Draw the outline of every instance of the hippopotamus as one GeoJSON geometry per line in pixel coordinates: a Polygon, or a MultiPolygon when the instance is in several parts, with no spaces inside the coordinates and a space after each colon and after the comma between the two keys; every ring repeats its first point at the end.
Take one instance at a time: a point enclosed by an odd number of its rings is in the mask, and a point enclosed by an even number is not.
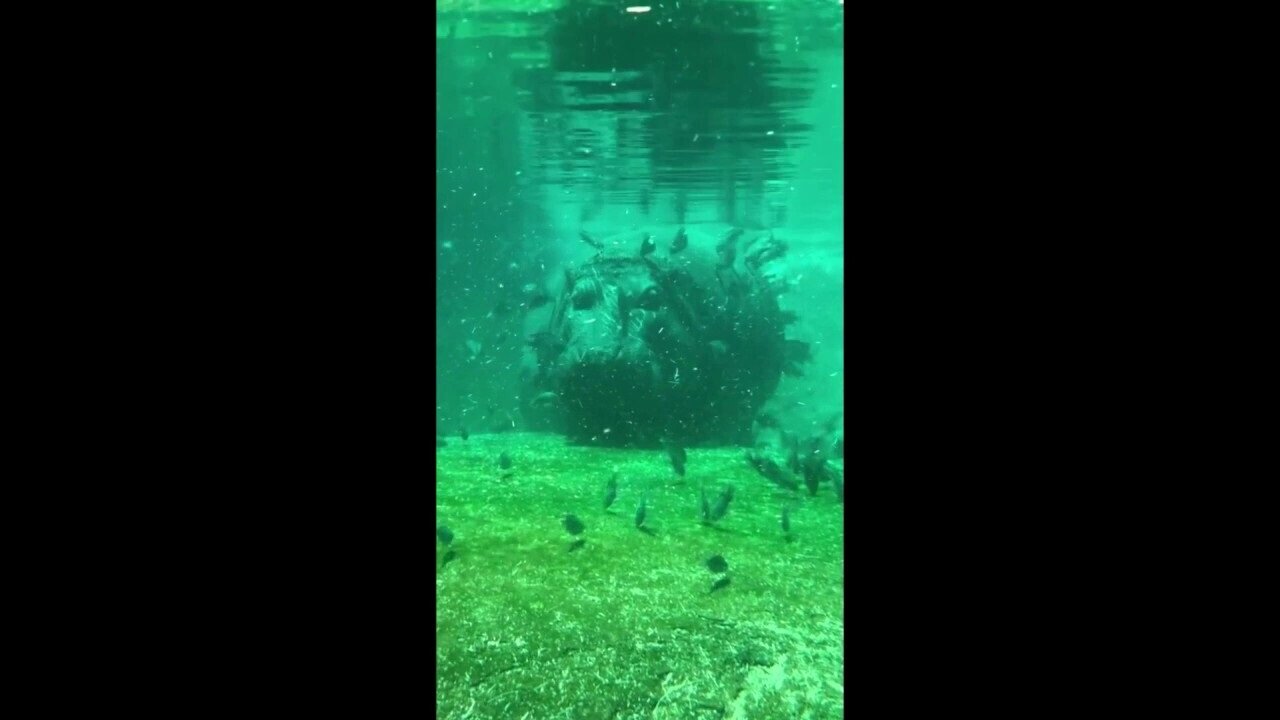
{"type": "Polygon", "coordinates": [[[808,359],[808,344],[785,338],[785,328],[796,316],[779,308],[780,284],[765,269],[784,254],[787,246],[769,233],[748,234],[737,228],[720,238],[693,236],[680,227],[669,241],[659,242],[651,231],[639,230],[599,240],[584,232],[582,239],[597,251],[586,263],[565,269],[562,287],[550,294],[556,299],[533,324],[523,368],[522,412],[531,428],[560,432],[576,443],[647,447],[673,442],[684,446],[750,444],[753,418],[775,390],[784,372],[799,374],[799,364],[808,359]]]}

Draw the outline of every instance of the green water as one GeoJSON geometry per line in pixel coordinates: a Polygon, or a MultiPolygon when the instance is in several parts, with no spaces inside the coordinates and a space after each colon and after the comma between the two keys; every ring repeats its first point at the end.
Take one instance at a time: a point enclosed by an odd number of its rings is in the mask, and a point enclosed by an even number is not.
{"type": "MultiPolygon", "coordinates": [[[[601,238],[642,228],[666,242],[682,227],[694,238],[718,238],[734,226],[770,230],[791,248],[774,269],[785,289],[778,304],[798,317],[786,337],[809,343],[813,354],[802,376],[785,376],[763,409],[796,436],[842,436],[843,352],[843,6],[836,0],[602,2],[598,0],[448,1],[437,3],[437,432],[448,444],[436,451],[437,519],[456,535],[451,545],[436,542],[437,709],[441,718],[619,718],[843,718],[843,505],[828,482],[814,495],[773,486],[744,459],[747,447],[689,447],[687,473],[679,478],[664,451],[569,446],[561,436],[530,432],[521,410],[521,363],[537,314],[521,306],[521,288],[546,286],[594,253],[578,239],[583,229],[601,238]],[[737,491],[726,516],[712,525],[701,521],[700,490],[713,501],[726,484],[737,491]],[[712,593],[711,555],[728,560],[730,584],[712,593]],[[607,512],[602,508],[605,483],[617,471],[618,499],[607,512]],[[569,536],[562,522],[570,512],[586,524],[580,539],[569,536]],[[635,527],[636,505],[647,495],[646,534],[635,527]],[[790,535],[779,526],[783,506],[790,507],[790,535]],[[498,468],[504,451],[513,460],[510,472],[498,468]]],[[[775,430],[761,429],[754,448],[782,464],[786,452],[775,430]]]]}

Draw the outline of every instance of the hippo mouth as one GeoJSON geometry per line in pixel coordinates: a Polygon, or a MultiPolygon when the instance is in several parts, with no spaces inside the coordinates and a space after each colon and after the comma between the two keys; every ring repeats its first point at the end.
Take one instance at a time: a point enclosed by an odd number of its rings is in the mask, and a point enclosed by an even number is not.
{"type": "Polygon", "coordinates": [[[636,445],[659,441],[654,429],[661,426],[664,388],[657,363],[640,354],[617,351],[593,350],[571,357],[568,363],[561,366],[559,396],[565,399],[562,406],[570,435],[579,441],[610,445],[636,445]]]}

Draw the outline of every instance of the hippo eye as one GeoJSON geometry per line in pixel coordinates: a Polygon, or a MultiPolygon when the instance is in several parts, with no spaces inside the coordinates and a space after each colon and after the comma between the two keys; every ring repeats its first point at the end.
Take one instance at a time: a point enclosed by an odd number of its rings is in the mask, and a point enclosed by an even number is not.
{"type": "Polygon", "coordinates": [[[659,308],[661,300],[659,291],[654,287],[648,287],[641,295],[638,302],[639,307],[650,310],[655,310],[659,308]]]}
{"type": "Polygon", "coordinates": [[[593,306],[596,302],[598,298],[598,289],[595,283],[587,282],[575,286],[573,293],[572,300],[574,308],[580,310],[587,309],[593,306]]]}

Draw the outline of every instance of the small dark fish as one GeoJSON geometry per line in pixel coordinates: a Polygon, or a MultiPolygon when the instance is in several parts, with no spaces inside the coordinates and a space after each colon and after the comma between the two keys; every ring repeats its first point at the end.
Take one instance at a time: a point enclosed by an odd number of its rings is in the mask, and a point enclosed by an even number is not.
{"type": "Polygon", "coordinates": [[[709,570],[714,573],[723,573],[728,571],[728,564],[725,558],[721,555],[717,554],[709,558],[706,562],[706,564],[709,570]]]}
{"type": "Polygon", "coordinates": [[[710,521],[711,517],[711,508],[704,488],[701,492],[701,505],[703,520],[706,521],[710,521]]]}
{"type": "Polygon", "coordinates": [[[726,487],[716,504],[711,513],[711,521],[717,521],[723,518],[726,513],[735,491],[731,485],[726,487]]]}
{"type": "Polygon", "coordinates": [[[556,393],[549,391],[545,391],[535,396],[532,401],[532,405],[540,407],[545,406],[551,406],[559,403],[559,397],[556,393]]]}
{"type": "Polygon", "coordinates": [[[782,257],[788,252],[788,244],[784,241],[776,239],[771,230],[768,236],[758,236],[747,243],[745,263],[754,270],[758,270],[764,264],[782,257]]]}
{"type": "Polygon", "coordinates": [[[564,524],[567,531],[572,535],[578,535],[582,533],[585,527],[581,520],[571,514],[567,514],[564,519],[564,524]]]}
{"type": "Polygon", "coordinates": [[[581,538],[571,543],[568,549],[569,553],[580,549],[584,546],[586,541],[585,538],[581,538]]]}
{"type": "Polygon", "coordinates": [[[618,475],[616,471],[607,483],[604,498],[604,509],[608,509],[613,503],[617,496],[617,479],[618,475]]]}
{"type": "Polygon", "coordinates": [[[498,303],[492,310],[491,315],[501,317],[506,315],[511,312],[512,308],[511,304],[508,301],[504,300],[498,303]]]}
{"type": "Polygon", "coordinates": [[[838,459],[843,459],[843,436],[840,436],[836,441],[833,448],[834,456],[838,459]]]}
{"type": "Polygon", "coordinates": [[[504,470],[512,468],[512,461],[510,457],[506,452],[502,452],[499,459],[499,464],[500,468],[504,470]]]}
{"type": "Polygon", "coordinates": [[[761,427],[771,428],[775,428],[779,427],[779,423],[775,416],[769,413],[762,412],[757,416],[756,421],[761,427]]]}
{"type": "Polygon", "coordinates": [[[792,490],[798,489],[798,484],[795,479],[787,474],[770,458],[750,452],[745,457],[760,474],[774,483],[785,489],[792,490]]]}
{"type": "Polygon", "coordinates": [[[794,311],[786,310],[782,310],[780,316],[783,325],[793,324],[798,321],[798,316],[794,311]]]}
{"type": "Polygon", "coordinates": [[[650,234],[645,233],[640,249],[640,253],[641,257],[647,256],[656,250],[656,243],[650,234]]]}
{"type": "Polygon", "coordinates": [[[716,591],[727,587],[731,583],[730,577],[726,575],[715,582],[711,587],[710,592],[714,593],[716,591]]]}
{"type": "Polygon", "coordinates": [[[685,230],[682,226],[678,231],[671,244],[670,251],[671,254],[675,254],[687,248],[688,244],[688,238],[685,230]]]}
{"type": "Polygon", "coordinates": [[[447,526],[439,526],[436,534],[438,539],[446,545],[450,545],[455,537],[453,533],[447,526]]]}
{"type": "Polygon", "coordinates": [[[469,438],[469,431],[464,427],[460,427],[459,434],[462,440],[465,441],[469,438]]]}
{"type": "Polygon", "coordinates": [[[440,565],[440,569],[443,570],[446,565],[457,557],[456,550],[450,549],[444,554],[440,565]]]}
{"type": "Polygon", "coordinates": [[[807,487],[811,496],[816,496],[820,477],[814,470],[811,462],[805,462],[804,471],[803,475],[806,487],[807,487]]]}
{"type": "Polygon", "coordinates": [[[676,444],[672,443],[667,447],[673,468],[677,475],[683,477],[685,474],[685,470],[687,459],[687,454],[684,448],[676,444]]]}
{"type": "Polygon", "coordinates": [[[635,524],[638,528],[642,526],[645,520],[646,512],[647,496],[643,496],[638,506],[635,517],[635,524]]]}
{"type": "Polygon", "coordinates": [[[802,467],[799,455],[799,451],[798,440],[797,443],[793,445],[787,460],[787,468],[793,473],[798,474],[802,472],[802,467]]]}
{"type": "Polygon", "coordinates": [[[529,309],[535,309],[544,306],[552,300],[551,296],[544,292],[540,291],[531,297],[530,297],[527,303],[529,309]]]}
{"type": "Polygon", "coordinates": [[[817,455],[811,455],[803,462],[803,472],[805,483],[811,496],[816,495],[821,480],[827,478],[829,474],[826,461],[817,455]]]}
{"type": "Polygon", "coordinates": [[[590,236],[586,231],[580,231],[580,238],[587,244],[597,250],[603,250],[604,246],[603,243],[590,236]]]}
{"type": "Polygon", "coordinates": [[[839,473],[833,472],[831,476],[833,487],[839,501],[843,502],[843,482],[839,473]]]}
{"type": "Polygon", "coordinates": [[[720,267],[726,267],[732,266],[736,257],[736,241],[745,231],[741,228],[734,228],[725,237],[721,243],[716,246],[716,251],[720,258],[720,267]]]}
{"type": "Polygon", "coordinates": [[[790,531],[789,506],[784,506],[782,510],[781,519],[781,526],[784,533],[789,533],[790,531]]]}
{"type": "Polygon", "coordinates": [[[442,448],[447,446],[447,442],[444,438],[436,437],[436,448],[442,448]]]}

